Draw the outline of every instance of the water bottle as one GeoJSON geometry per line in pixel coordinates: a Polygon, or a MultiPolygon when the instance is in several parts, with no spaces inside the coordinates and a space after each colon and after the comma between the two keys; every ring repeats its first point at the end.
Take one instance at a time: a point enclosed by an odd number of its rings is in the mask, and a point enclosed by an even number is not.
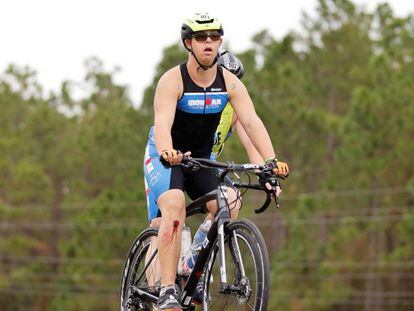
{"type": "Polygon", "coordinates": [[[185,226],[184,225],[182,229],[181,246],[180,255],[178,265],[178,274],[182,275],[183,273],[182,269],[183,265],[182,266],[182,261],[188,252],[191,246],[192,240],[191,235],[191,231],[189,227],[185,226]]]}
{"type": "Polygon", "coordinates": [[[201,224],[194,237],[193,243],[192,244],[185,256],[182,260],[182,264],[181,271],[183,275],[189,275],[194,267],[196,261],[197,261],[199,253],[202,247],[203,243],[212,224],[212,221],[207,219],[203,224],[201,224]]]}

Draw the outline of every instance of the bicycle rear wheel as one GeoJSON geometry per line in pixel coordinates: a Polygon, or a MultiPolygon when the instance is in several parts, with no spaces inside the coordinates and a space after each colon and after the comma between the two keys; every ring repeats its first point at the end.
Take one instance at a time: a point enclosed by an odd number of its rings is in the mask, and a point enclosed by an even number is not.
{"type": "Polygon", "coordinates": [[[153,309],[153,305],[151,301],[151,295],[158,297],[159,289],[156,283],[160,275],[158,258],[157,253],[157,246],[154,240],[158,234],[158,230],[154,228],[146,228],[135,240],[130,249],[123,271],[120,295],[120,311],[135,310],[149,310],[153,309]],[[142,295],[138,294],[138,290],[149,294],[147,295],[142,295]]]}
{"type": "Polygon", "coordinates": [[[202,308],[205,310],[266,310],[267,308],[269,293],[269,259],[267,249],[262,235],[258,229],[251,221],[245,220],[234,221],[227,225],[225,241],[225,256],[227,280],[227,290],[222,290],[220,282],[220,269],[217,258],[218,246],[214,247],[209,259],[206,267],[202,308]]]}

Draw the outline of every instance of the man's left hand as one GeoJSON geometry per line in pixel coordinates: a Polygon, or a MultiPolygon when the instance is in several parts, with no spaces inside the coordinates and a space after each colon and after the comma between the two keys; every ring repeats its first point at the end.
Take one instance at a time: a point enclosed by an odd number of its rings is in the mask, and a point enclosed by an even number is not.
{"type": "Polygon", "coordinates": [[[273,173],[279,175],[286,177],[290,176],[289,175],[289,168],[287,163],[281,161],[277,161],[276,167],[273,169],[273,173]]]}

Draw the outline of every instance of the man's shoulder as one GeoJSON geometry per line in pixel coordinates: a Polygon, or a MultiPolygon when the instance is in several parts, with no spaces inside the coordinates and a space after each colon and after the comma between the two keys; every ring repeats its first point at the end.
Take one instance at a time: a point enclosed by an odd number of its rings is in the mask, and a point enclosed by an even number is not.
{"type": "Polygon", "coordinates": [[[161,79],[171,81],[177,80],[175,81],[180,81],[181,79],[180,65],[178,65],[168,70],[162,75],[161,79]]]}
{"type": "Polygon", "coordinates": [[[244,86],[243,82],[239,79],[238,79],[236,75],[227,70],[223,70],[223,75],[225,82],[227,90],[227,91],[229,94],[230,95],[235,92],[237,92],[240,88],[244,88],[244,86]]]}
{"type": "Polygon", "coordinates": [[[163,74],[158,82],[157,89],[168,90],[171,92],[177,93],[176,94],[179,98],[182,91],[182,80],[180,70],[180,66],[178,65],[168,70],[163,74]]]}
{"type": "Polygon", "coordinates": [[[238,79],[236,75],[235,75],[230,71],[226,68],[222,67],[223,68],[222,72],[224,77],[224,79],[229,80],[238,79]]]}

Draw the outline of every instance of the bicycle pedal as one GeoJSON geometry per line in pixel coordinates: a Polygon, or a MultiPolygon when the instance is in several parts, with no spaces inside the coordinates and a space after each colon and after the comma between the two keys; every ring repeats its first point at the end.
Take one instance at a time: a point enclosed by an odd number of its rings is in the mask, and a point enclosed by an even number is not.
{"type": "Polygon", "coordinates": [[[149,311],[150,309],[148,304],[144,302],[140,299],[136,297],[132,298],[130,297],[127,302],[127,306],[129,309],[130,310],[138,310],[149,311]]]}

